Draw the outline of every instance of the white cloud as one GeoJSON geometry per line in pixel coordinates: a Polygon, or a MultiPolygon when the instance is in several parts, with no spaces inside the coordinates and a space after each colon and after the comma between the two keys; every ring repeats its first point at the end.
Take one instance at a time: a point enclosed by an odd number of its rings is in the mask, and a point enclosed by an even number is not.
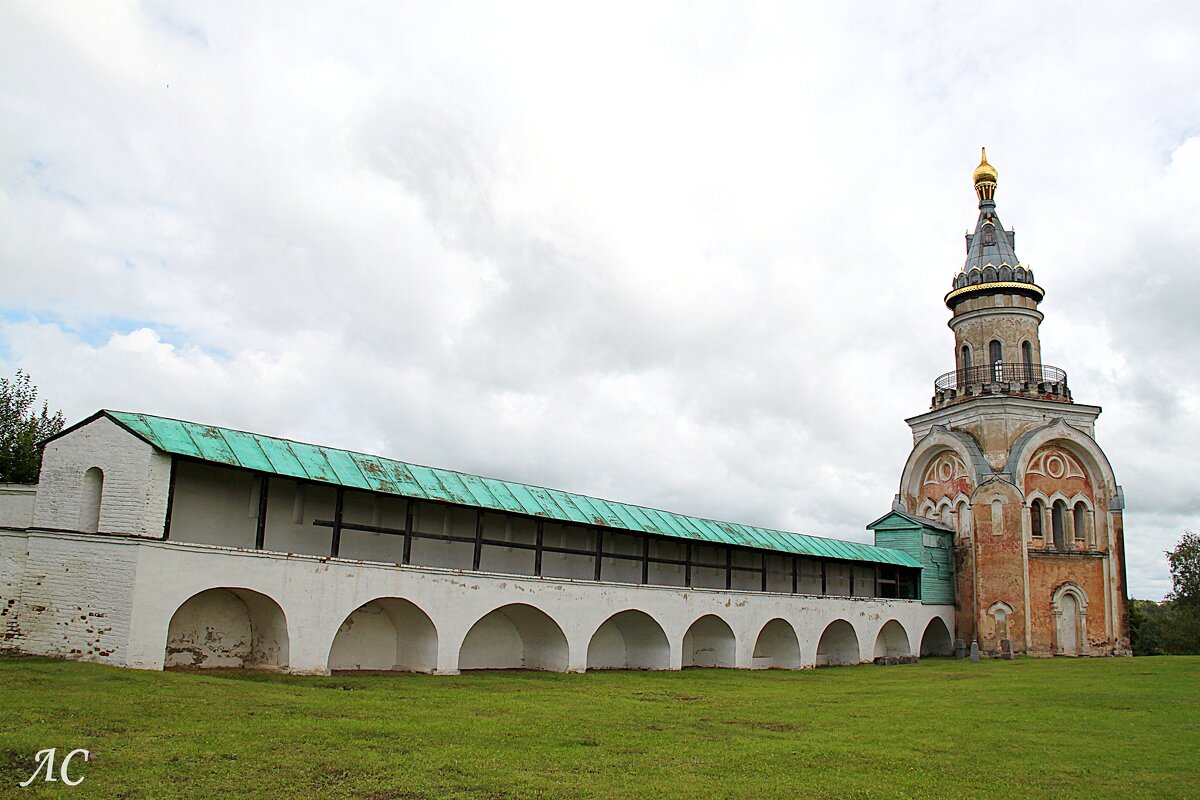
{"type": "Polygon", "coordinates": [[[889,506],[911,438],[902,420],[927,408],[931,380],[952,363],[942,296],[961,260],[960,231],[975,221],[968,176],[981,143],[1001,170],[999,210],[1048,292],[1043,338],[1047,360],[1069,369],[1077,400],[1106,406],[1097,431],[1127,492],[1130,578],[1135,595],[1160,596],[1167,583],[1163,550],[1196,521],[1200,502],[1188,470],[1200,442],[1197,413],[1197,180],[1200,176],[1200,21],[1194,8],[1010,5],[1001,14],[916,5],[818,9],[544,4],[326,7],[144,4],[115,6],[6,5],[0,32],[0,241],[0,367],[29,369],[48,397],[76,419],[104,405],[195,418],[731,519],[866,540],[862,525],[889,506]]]}

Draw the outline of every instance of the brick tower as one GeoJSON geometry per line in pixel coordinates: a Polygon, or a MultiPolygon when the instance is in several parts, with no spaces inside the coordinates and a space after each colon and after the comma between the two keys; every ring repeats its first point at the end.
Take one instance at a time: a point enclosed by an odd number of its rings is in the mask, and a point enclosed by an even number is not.
{"type": "Polygon", "coordinates": [[[973,175],[979,214],[975,230],[966,237],[967,258],[944,301],[953,314],[948,324],[955,336],[955,369],[936,379],[931,411],[906,420],[913,432],[914,446],[903,471],[896,511],[936,520],[955,530],[954,568],[957,637],[995,654],[1006,647],[1033,655],[1102,655],[1129,652],[1122,517],[1123,497],[1107,458],[1093,436],[1100,407],[1074,403],[1064,370],[1043,363],[1039,331],[1043,290],[1015,254],[1015,232],[1004,229],[996,212],[997,173],[984,154],[973,175]]]}

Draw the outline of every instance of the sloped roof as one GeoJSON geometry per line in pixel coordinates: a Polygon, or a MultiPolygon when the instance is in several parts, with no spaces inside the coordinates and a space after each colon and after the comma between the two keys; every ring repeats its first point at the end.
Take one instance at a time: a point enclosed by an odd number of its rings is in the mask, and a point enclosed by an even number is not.
{"type": "Polygon", "coordinates": [[[688,540],[815,557],[920,568],[921,564],[902,550],[712,520],[530,485],[419,465],[378,456],[146,414],[104,410],[93,417],[105,416],[163,452],[284,477],[412,498],[440,501],[471,507],[688,540]]]}

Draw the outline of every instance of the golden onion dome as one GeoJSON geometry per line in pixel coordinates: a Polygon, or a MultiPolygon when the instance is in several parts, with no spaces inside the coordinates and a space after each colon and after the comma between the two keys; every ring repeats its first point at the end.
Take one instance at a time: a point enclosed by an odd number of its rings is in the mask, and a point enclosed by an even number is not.
{"type": "Polygon", "coordinates": [[[978,167],[974,170],[973,177],[973,181],[975,185],[985,182],[996,183],[998,175],[996,168],[988,163],[986,156],[986,148],[982,148],[982,152],[981,161],[978,167]]]}

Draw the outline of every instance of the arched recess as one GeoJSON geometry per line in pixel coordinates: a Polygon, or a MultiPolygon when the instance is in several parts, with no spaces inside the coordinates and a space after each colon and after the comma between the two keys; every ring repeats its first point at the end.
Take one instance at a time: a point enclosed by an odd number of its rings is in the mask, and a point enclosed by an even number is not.
{"type": "Polygon", "coordinates": [[[288,665],[289,643],[285,614],[277,602],[265,594],[245,588],[223,587],[208,589],[194,595],[176,609],[169,624],[164,662],[165,667],[285,669],[288,665]]]}
{"type": "Polygon", "coordinates": [[[1052,611],[1055,619],[1056,653],[1060,655],[1075,656],[1082,654],[1087,644],[1086,631],[1086,624],[1088,600],[1086,594],[1081,587],[1070,581],[1059,586],[1052,595],[1051,602],[1052,611]]]}
{"type": "Polygon", "coordinates": [[[716,667],[731,668],[735,666],[735,636],[730,626],[722,619],[714,615],[705,615],[693,622],[684,636],[682,650],[682,667],[716,667]]]}
{"type": "Polygon", "coordinates": [[[1013,615],[1013,609],[1009,604],[1003,601],[995,601],[987,610],[987,615],[991,621],[991,636],[997,643],[1001,640],[1010,638],[1009,623],[1013,615]]]}
{"type": "Polygon", "coordinates": [[[500,607],[486,614],[473,625],[462,643],[459,654],[459,669],[524,669],[554,671],[565,671],[568,664],[568,642],[559,625],[543,611],[527,604],[516,603],[500,607]]]}
{"type": "Polygon", "coordinates": [[[78,529],[82,532],[97,533],[99,528],[103,490],[104,475],[102,470],[98,467],[91,467],[84,473],[79,512],[78,529]]]}
{"type": "Polygon", "coordinates": [[[920,657],[946,657],[953,655],[953,643],[948,629],[944,621],[939,617],[934,617],[929,622],[922,636],[920,650],[920,657]]]}
{"type": "Polygon", "coordinates": [[[817,666],[830,666],[854,664],[860,663],[860,648],[857,635],[852,625],[845,620],[840,619],[834,621],[827,626],[820,638],[817,649],[815,662],[817,666]]]}
{"type": "Polygon", "coordinates": [[[427,614],[410,601],[392,597],[371,600],[353,611],[340,626],[331,645],[328,661],[329,670],[388,670],[422,672],[431,672],[436,668],[437,652],[437,634],[434,624],[427,614]]]}
{"type": "Polygon", "coordinates": [[[882,658],[902,658],[912,656],[912,651],[907,634],[903,627],[898,621],[893,619],[885,623],[878,633],[874,647],[873,657],[877,659],[882,658]]]}
{"type": "Polygon", "coordinates": [[[792,625],[779,617],[769,621],[762,629],[757,638],[753,653],[755,667],[787,669],[798,669],[801,665],[801,656],[798,638],[792,625]]]}
{"type": "Polygon", "coordinates": [[[629,669],[662,670],[669,668],[670,658],[669,642],[661,626],[650,615],[638,610],[626,610],[613,615],[600,625],[590,640],[587,655],[587,669],[629,669]]]}

